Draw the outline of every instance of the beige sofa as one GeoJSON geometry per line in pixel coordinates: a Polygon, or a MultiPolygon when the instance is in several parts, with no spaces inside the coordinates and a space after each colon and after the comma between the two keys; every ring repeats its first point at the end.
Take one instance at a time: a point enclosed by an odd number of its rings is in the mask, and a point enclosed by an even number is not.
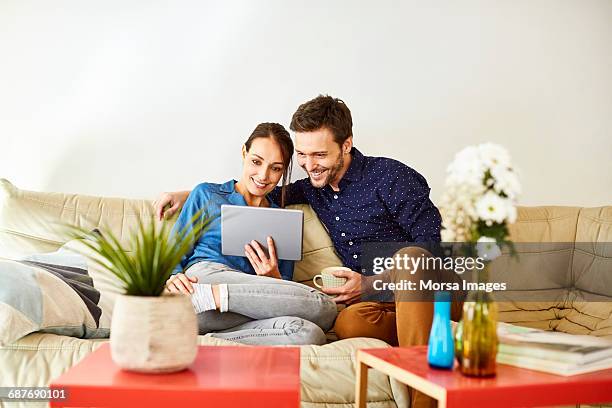
{"type": "MultiPolygon", "coordinates": [[[[108,228],[123,238],[139,218],[152,218],[151,201],[114,198],[105,198],[56,193],[43,193],[20,190],[7,181],[0,179],[0,256],[11,257],[38,252],[54,251],[66,242],[53,226],[62,221],[89,227],[100,226],[108,228]]],[[[350,407],[354,402],[354,351],[366,347],[390,347],[385,343],[376,339],[360,338],[332,342],[323,346],[301,346],[301,398],[303,407],[350,407]]],[[[0,386],[43,386],[99,346],[104,340],[87,340],[49,334],[33,333],[10,345],[0,348],[0,386]]],[[[519,221],[511,228],[514,239],[525,242],[584,241],[612,242],[612,208],[535,207],[519,209],[519,221]]],[[[569,301],[555,303],[503,304],[501,308],[501,320],[518,324],[573,333],[582,333],[612,337],[612,303],[585,304],[569,301]]],[[[342,264],[334,253],[332,244],[324,228],[308,206],[301,206],[305,213],[304,250],[303,260],[295,265],[295,280],[306,283],[324,267],[342,264]]],[[[409,405],[407,388],[378,373],[372,373],[369,380],[368,407],[403,407],[409,405]]],[[[588,256],[601,258],[602,254],[582,254],[570,256],[568,265],[550,265],[559,269],[558,273],[566,274],[569,269],[588,275],[588,256]]],[[[200,336],[200,343],[218,345],[230,342],[200,336]]],[[[612,275],[612,254],[603,254],[603,260],[609,264],[612,275]]],[[[563,290],[574,290],[569,286],[563,290]]]]}
{"type": "MultiPolygon", "coordinates": [[[[0,257],[10,258],[35,253],[55,251],[66,242],[56,227],[62,222],[91,227],[97,226],[109,229],[119,237],[125,238],[137,219],[154,217],[151,201],[93,197],[69,194],[32,192],[18,189],[6,180],[0,179],[0,257]]],[[[94,350],[106,340],[88,340],[50,334],[33,333],[10,345],[0,348],[0,386],[45,386],[52,380],[94,350]]],[[[357,348],[390,347],[386,343],[376,339],[361,338],[333,342],[323,346],[301,346],[301,398],[303,407],[349,407],[354,405],[354,353],[357,348]]],[[[307,283],[324,267],[341,264],[323,227],[308,206],[302,206],[305,212],[304,249],[303,261],[297,263],[294,274],[295,280],[307,283]]],[[[373,374],[369,380],[368,406],[374,408],[408,407],[409,403],[407,388],[381,374],[373,374]]],[[[204,345],[238,344],[200,335],[199,342],[204,345]]]]}

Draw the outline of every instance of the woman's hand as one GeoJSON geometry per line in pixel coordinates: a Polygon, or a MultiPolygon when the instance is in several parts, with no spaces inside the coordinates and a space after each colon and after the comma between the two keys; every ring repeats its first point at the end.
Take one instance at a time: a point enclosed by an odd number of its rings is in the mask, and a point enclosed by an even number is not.
{"type": "Polygon", "coordinates": [[[180,293],[189,295],[193,294],[194,290],[192,284],[197,282],[198,278],[194,276],[192,277],[187,276],[183,273],[179,273],[170,277],[167,281],[165,291],[171,293],[180,293]]]}
{"type": "Polygon", "coordinates": [[[182,208],[187,199],[189,195],[190,191],[183,191],[179,192],[162,193],[153,203],[155,213],[157,218],[161,221],[165,218],[169,218],[182,208]],[[169,206],[168,209],[164,207],[169,206]]]}
{"type": "Polygon", "coordinates": [[[264,250],[258,242],[253,240],[250,244],[245,245],[245,255],[249,260],[257,275],[262,276],[266,276],[281,279],[280,271],[278,267],[278,261],[274,244],[273,239],[269,236],[267,239],[267,243],[269,251],[269,258],[266,254],[264,250]]]}

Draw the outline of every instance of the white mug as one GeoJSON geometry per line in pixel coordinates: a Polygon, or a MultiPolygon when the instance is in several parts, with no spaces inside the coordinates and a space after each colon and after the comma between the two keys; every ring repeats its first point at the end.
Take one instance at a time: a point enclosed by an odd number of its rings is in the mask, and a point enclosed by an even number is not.
{"type": "Polygon", "coordinates": [[[313,276],[313,283],[316,287],[321,288],[331,288],[343,286],[347,280],[346,278],[337,277],[332,274],[333,271],[351,271],[351,269],[346,267],[340,266],[334,266],[330,267],[327,267],[321,270],[320,274],[313,276]],[[317,282],[317,278],[322,279],[320,284],[317,282]]]}

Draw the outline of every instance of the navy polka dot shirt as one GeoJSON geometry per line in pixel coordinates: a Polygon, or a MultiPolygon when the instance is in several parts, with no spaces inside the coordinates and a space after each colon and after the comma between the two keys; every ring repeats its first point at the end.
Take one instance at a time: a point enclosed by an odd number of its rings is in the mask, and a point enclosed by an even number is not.
{"type": "MultiPolygon", "coordinates": [[[[357,272],[361,272],[360,255],[361,243],[372,242],[440,242],[441,217],[438,210],[429,198],[430,189],[424,177],[415,170],[396,160],[382,157],[373,157],[365,156],[353,147],[351,165],[339,183],[339,191],[335,191],[328,185],[322,188],[313,187],[308,178],[296,181],[288,186],[286,205],[305,203],[310,204],[327,230],[344,265],[357,272]]],[[[278,202],[279,188],[271,194],[271,198],[278,202]]]]}

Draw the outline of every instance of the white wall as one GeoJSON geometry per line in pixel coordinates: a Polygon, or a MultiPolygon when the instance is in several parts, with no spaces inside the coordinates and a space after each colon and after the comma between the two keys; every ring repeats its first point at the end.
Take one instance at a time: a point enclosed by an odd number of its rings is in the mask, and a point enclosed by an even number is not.
{"type": "Polygon", "coordinates": [[[597,205],[612,204],[612,0],[343,1],[149,1],[52,1],[0,0],[0,174],[22,188],[132,197],[154,197],[159,191],[189,188],[202,180],[223,181],[239,175],[241,144],[259,121],[279,121],[287,126],[296,106],[322,92],[343,98],[353,111],[355,143],[364,153],[398,158],[423,173],[430,183],[434,200],[441,195],[445,168],[455,152],[466,145],[490,140],[508,146],[523,177],[523,204],[597,205]]]}

